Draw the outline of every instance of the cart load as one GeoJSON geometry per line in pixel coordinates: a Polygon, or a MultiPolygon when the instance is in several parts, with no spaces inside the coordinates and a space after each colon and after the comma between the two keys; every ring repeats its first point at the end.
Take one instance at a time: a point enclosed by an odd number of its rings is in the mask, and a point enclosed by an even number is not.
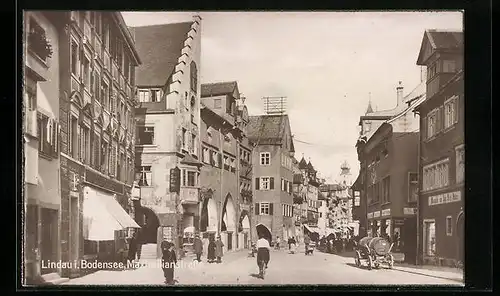
{"type": "Polygon", "coordinates": [[[358,267],[361,266],[362,261],[366,262],[369,269],[373,267],[377,268],[382,264],[387,264],[389,268],[392,268],[394,261],[393,257],[391,254],[392,245],[385,239],[381,237],[365,237],[360,239],[356,246],[355,257],[355,262],[358,267]]]}

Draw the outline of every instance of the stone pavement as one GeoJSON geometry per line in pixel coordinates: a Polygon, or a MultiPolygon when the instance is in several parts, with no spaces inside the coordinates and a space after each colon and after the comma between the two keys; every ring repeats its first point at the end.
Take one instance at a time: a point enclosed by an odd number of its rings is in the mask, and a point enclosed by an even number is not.
{"type": "MultiPolygon", "coordinates": [[[[447,285],[460,286],[464,284],[456,278],[445,277],[441,274],[404,267],[396,267],[392,270],[383,268],[375,270],[355,267],[353,258],[323,253],[317,251],[311,256],[307,256],[302,252],[303,248],[299,248],[300,253],[290,254],[284,250],[271,250],[271,258],[265,279],[257,277],[258,269],[255,257],[248,257],[248,250],[234,252],[225,254],[221,264],[208,264],[205,256],[201,264],[189,264],[193,262],[189,257],[182,260],[183,265],[175,269],[175,277],[178,285],[275,285],[279,284],[290,285],[300,284],[304,285],[313,284],[342,285],[447,285]]],[[[161,268],[150,265],[133,270],[119,271],[100,271],[90,275],[68,281],[62,285],[163,285],[163,274],[161,268]]]]}

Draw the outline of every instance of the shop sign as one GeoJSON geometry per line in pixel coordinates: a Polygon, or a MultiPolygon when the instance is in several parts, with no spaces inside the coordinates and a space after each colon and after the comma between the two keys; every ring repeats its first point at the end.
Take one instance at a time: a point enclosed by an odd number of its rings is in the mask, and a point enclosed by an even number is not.
{"type": "Polygon", "coordinates": [[[417,209],[415,208],[403,208],[403,211],[404,215],[415,215],[417,213],[417,209]]]}
{"type": "Polygon", "coordinates": [[[380,211],[377,211],[373,213],[373,217],[376,218],[380,217],[381,213],[380,211]]]}
{"type": "Polygon", "coordinates": [[[404,220],[394,220],[394,224],[396,225],[400,225],[398,226],[403,225],[404,225],[404,220]]]}
{"type": "Polygon", "coordinates": [[[460,201],[461,199],[461,194],[460,190],[455,192],[450,192],[437,195],[433,196],[429,196],[429,206],[451,203],[460,201]]]}
{"type": "Polygon", "coordinates": [[[373,212],[371,212],[367,214],[367,218],[369,219],[373,218],[373,212]]]}
{"type": "Polygon", "coordinates": [[[390,216],[390,209],[384,209],[383,211],[382,209],[381,215],[384,216],[390,216]]]}

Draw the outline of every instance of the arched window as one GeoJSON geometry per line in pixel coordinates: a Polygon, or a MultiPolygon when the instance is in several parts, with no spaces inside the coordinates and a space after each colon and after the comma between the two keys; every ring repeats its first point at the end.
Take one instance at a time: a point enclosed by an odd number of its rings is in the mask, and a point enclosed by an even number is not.
{"type": "Polygon", "coordinates": [[[197,89],[197,67],[195,62],[193,61],[192,60],[190,67],[190,80],[191,90],[196,93],[197,89]]]}

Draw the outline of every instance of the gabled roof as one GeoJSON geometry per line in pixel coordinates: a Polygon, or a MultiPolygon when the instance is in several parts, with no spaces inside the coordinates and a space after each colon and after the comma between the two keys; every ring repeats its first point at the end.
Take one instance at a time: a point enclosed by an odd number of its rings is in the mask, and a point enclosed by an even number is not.
{"type": "Polygon", "coordinates": [[[136,70],[136,86],[163,86],[166,82],[173,72],[180,56],[185,41],[193,23],[194,22],[177,23],[137,27],[130,27],[129,29],[132,35],[135,36],[135,42],[136,48],[142,60],[142,64],[136,70]]]}
{"type": "Polygon", "coordinates": [[[232,81],[230,82],[222,82],[214,83],[202,84],[201,87],[201,97],[217,96],[222,95],[233,94],[235,90],[237,87],[237,83],[236,81],[232,81]]]}
{"type": "Polygon", "coordinates": [[[315,170],[311,162],[309,161],[307,165],[307,167],[310,171],[314,171],[315,173],[315,170]]]}
{"type": "MultiPolygon", "coordinates": [[[[248,132],[248,137],[252,142],[257,143],[261,145],[274,145],[283,144],[284,137],[287,127],[290,129],[289,119],[288,115],[284,114],[278,115],[267,115],[251,116],[249,117],[248,132]]],[[[294,152],[293,140],[290,134],[289,140],[291,143],[291,151],[294,152]]]]}
{"type": "Polygon", "coordinates": [[[372,109],[371,99],[368,103],[368,106],[365,114],[373,113],[373,107],[372,109]]]}
{"type": "Polygon", "coordinates": [[[417,61],[417,65],[424,65],[425,61],[429,55],[426,51],[427,44],[430,44],[432,51],[451,50],[457,50],[459,51],[463,49],[463,32],[455,31],[429,30],[426,30],[423,37],[419,54],[417,61]],[[427,54],[428,56],[424,56],[427,54]]]}

